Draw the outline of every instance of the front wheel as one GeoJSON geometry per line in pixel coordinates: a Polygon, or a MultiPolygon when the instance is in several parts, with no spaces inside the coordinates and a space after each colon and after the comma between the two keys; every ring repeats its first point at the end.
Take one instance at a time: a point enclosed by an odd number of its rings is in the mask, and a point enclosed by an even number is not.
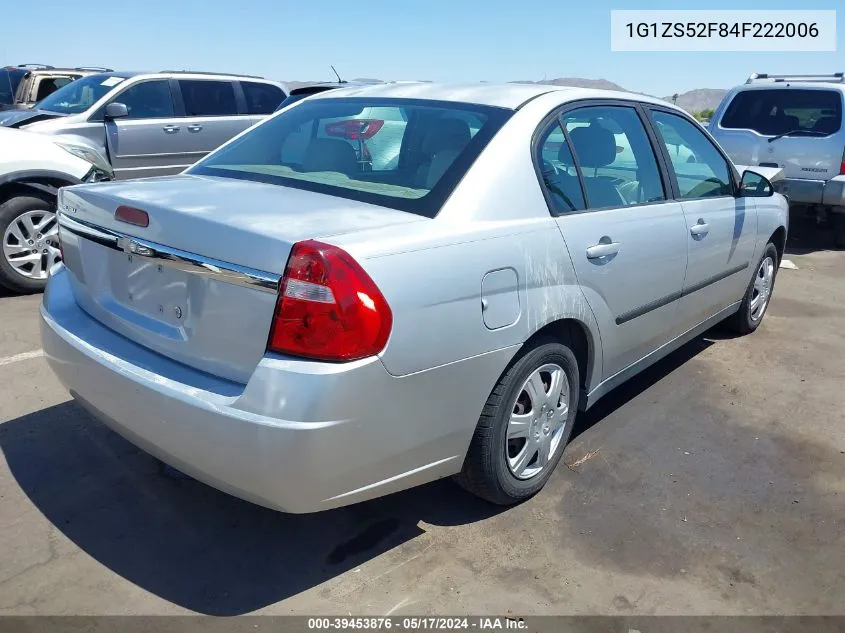
{"type": "Polygon", "coordinates": [[[495,386],[484,407],[462,469],[456,480],[465,489],[493,503],[504,505],[516,503],[533,495],[545,485],[559,461],[572,431],[577,410],[579,393],[579,377],[577,360],[569,348],[559,343],[544,341],[526,349],[495,386]]]}
{"type": "Polygon", "coordinates": [[[779,263],[779,256],[776,248],[773,243],[768,243],[766,247],[744,296],[739,309],[727,322],[731,329],[740,334],[747,334],[755,331],[762,321],[769,304],[773,290],[779,263]]]}
{"type": "Polygon", "coordinates": [[[30,194],[13,197],[0,205],[0,236],[2,236],[2,251],[0,251],[0,284],[15,292],[24,293],[40,292],[45,288],[50,268],[61,259],[58,237],[58,228],[55,210],[55,201],[49,196],[34,192],[30,194]]]}

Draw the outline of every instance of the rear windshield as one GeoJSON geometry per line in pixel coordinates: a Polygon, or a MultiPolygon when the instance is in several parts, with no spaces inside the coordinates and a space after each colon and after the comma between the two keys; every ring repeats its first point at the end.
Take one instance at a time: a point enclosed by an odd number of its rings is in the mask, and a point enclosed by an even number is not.
{"type": "Polygon", "coordinates": [[[297,90],[291,92],[278,106],[275,110],[280,110],[309,96],[332,89],[330,88],[321,87],[319,88],[313,88],[297,90]]]}
{"type": "Polygon", "coordinates": [[[257,181],[315,191],[433,217],[480,152],[513,112],[508,109],[425,100],[341,98],[324,98],[306,101],[268,120],[195,165],[188,173],[257,181]]]}
{"type": "Polygon", "coordinates": [[[36,104],[39,109],[62,114],[76,114],[84,112],[109,92],[124,81],[126,77],[110,74],[98,74],[81,78],[60,88],[36,104]]]}
{"type": "Polygon", "coordinates": [[[842,121],[842,92],[835,90],[807,89],[761,89],[739,92],[727,108],[720,124],[721,128],[750,129],[764,135],[775,135],[789,133],[796,135],[819,136],[833,134],[840,129],[842,121]]]}

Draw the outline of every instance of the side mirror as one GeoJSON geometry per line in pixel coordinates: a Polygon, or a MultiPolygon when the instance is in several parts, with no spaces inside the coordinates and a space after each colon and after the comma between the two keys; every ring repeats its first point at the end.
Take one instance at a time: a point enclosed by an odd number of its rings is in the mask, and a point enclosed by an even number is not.
{"type": "Polygon", "coordinates": [[[774,195],[774,188],[771,182],[763,176],[750,170],[745,170],[742,175],[739,197],[768,197],[774,195]]]}
{"type": "Polygon", "coordinates": [[[117,102],[112,102],[107,105],[104,112],[105,118],[110,119],[124,118],[128,116],[128,109],[125,104],[117,102]]]}

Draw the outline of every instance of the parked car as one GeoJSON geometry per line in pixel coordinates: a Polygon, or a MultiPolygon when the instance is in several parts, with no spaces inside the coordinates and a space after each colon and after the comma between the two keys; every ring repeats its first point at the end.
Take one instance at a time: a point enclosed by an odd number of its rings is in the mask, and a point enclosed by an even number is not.
{"type": "Polygon", "coordinates": [[[64,141],[23,131],[0,128],[0,236],[3,240],[0,255],[0,285],[17,292],[33,292],[42,290],[47,280],[49,270],[60,258],[57,227],[55,215],[57,191],[59,187],[85,182],[96,182],[112,178],[106,159],[87,146],[80,146],[64,141]]]}
{"type": "Polygon", "coordinates": [[[617,385],[713,325],[725,320],[740,333],[754,332],[766,313],[787,234],[787,203],[762,175],[738,171],[706,131],[685,112],[655,99],[627,93],[548,86],[389,84],[328,92],[287,108],[223,146],[178,177],[65,188],[60,192],[59,219],[64,261],[49,280],[41,308],[43,349],[54,372],[81,404],[115,430],[179,470],[244,499],[289,512],[315,511],[365,500],[452,474],[470,491],[496,504],[514,503],[539,491],[559,461],[577,415],[617,385]],[[392,109],[404,127],[399,160],[365,170],[347,140],[316,133],[371,108],[392,109]],[[677,160],[662,135],[671,129],[696,161],[677,160]],[[617,133],[624,134],[636,165],[616,164],[617,133]],[[286,152],[303,129],[312,130],[307,148],[286,152]]]}
{"type": "Polygon", "coordinates": [[[256,77],[175,71],[158,73],[132,73],[114,72],[95,74],[76,81],[39,102],[38,107],[27,111],[0,113],[0,125],[71,139],[76,143],[88,145],[108,158],[117,179],[176,174],[220,145],[274,111],[285,95],[279,84],[256,77]]]}
{"type": "Polygon", "coordinates": [[[351,81],[339,81],[337,82],[329,82],[317,83],[298,87],[289,90],[286,98],[278,105],[277,110],[280,110],[307,97],[331,90],[368,85],[376,85],[384,83],[375,81],[369,82],[351,81]]]}
{"type": "Polygon", "coordinates": [[[80,78],[97,73],[110,71],[110,69],[95,67],[63,68],[56,68],[52,66],[35,64],[27,64],[10,69],[18,76],[17,85],[13,94],[13,98],[8,109],[26,109],[30,108],[59,89],[80,78]]]}
{"type": "Polygon", "coordinates": [[[784,189],[791,203],[820,212],[822,217],[830,215],[837,244],[845,248],[845,128],[842,124],[845,93],[845,72],[829,75],[783,75],[753,74],[744,85],[735,88],[727,94],[712,118],[709,130],[733,160],[739,163],[783,168],[785,172],[784,189]]]}

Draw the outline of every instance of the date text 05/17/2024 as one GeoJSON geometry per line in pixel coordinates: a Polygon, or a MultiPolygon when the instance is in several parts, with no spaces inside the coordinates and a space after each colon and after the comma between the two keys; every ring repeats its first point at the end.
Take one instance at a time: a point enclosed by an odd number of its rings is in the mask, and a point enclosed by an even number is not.
{"type": "Polygon", "coordinates": [[[466,630],[483,631],[510,630],[521,630],[527,627],[523,618],[490,616],[468,617],[413,617],[409,616],[398,618],[388,616],[368,617],[349,617],[316,617],[308,619],[308,629],[316,631],[343,630],[379,630],[428,631],[466,630]]]}

